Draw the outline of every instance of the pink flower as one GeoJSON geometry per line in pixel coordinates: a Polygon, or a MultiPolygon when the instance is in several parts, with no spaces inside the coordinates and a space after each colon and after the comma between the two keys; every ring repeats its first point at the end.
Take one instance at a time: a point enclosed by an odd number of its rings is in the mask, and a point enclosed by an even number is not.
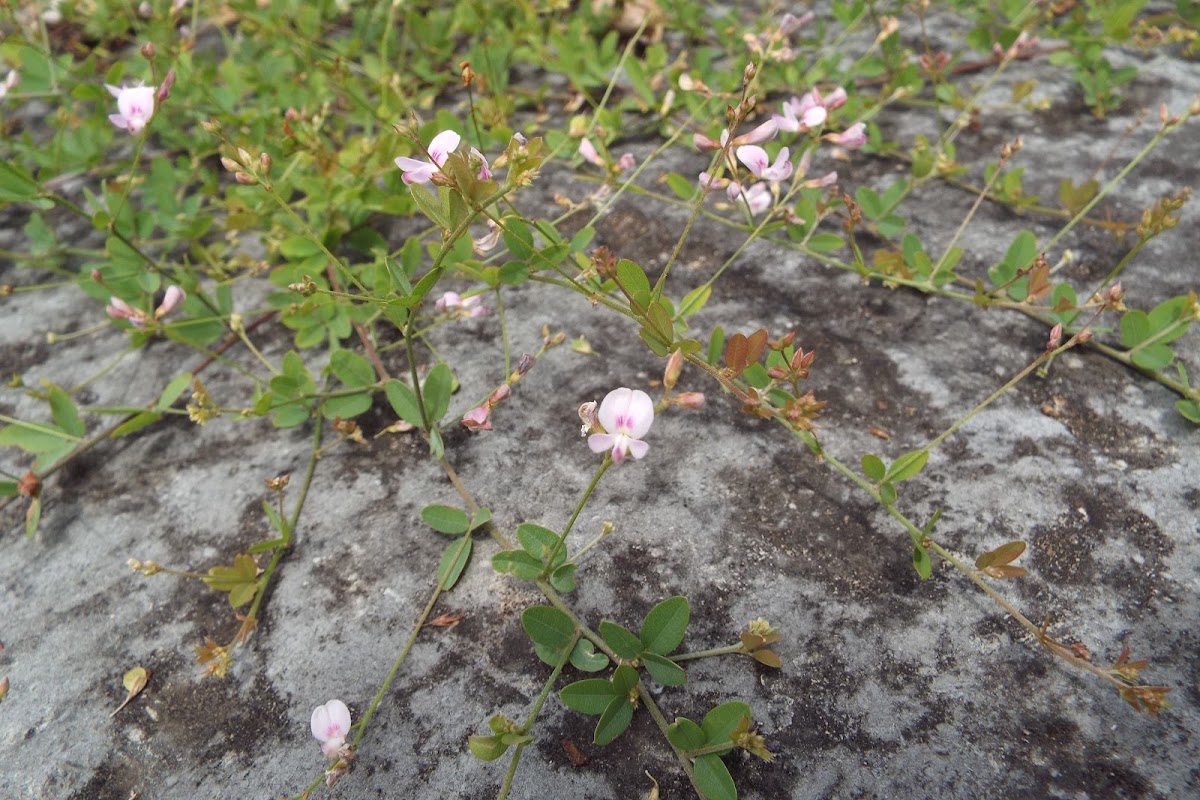
{"type": "Polygon", "coordinates": [[[706,172],[700,172],[698,178],[699,185],[703,189],[720,189],[729,185],[729,179],[723,177],[719,178],[715,178],[706,172]]]}
{"type": "Polygon", "coordinates": [[[119,88],[105,84],[106,88],[117,100],[119,114],[108,115],[110,120],[116,126],[136,135],[142,131],[153,114],[155,105],[155,87],[139,85],[135,87],[127,87],[123,85],[119,88]]]}
{"type": "Polygon", "coordinates": [[[475,317],[485,315],[489,310],[480,304],[482,298],[478,295],[465,298],[454,292],[448,290],[435,303],[435,308],[440,312],[452,316],[475,317]]]}
{"type": "MultiPolygon", "coordinates": [[[[778,130],[776,120],[772,119],[762,123],[752,130],[733,139],[732,146],[760,144],[770,140],[775,136],[778,130]]],[[[693,143],[700,151],[710,151],[724,148],[729,140],[729,129],[723,129],[719,143],[699,133],[693,135],[693,143]]]]}
{"type": "Polygon", "coordinates": [[[110,318],[127,320],[140,329],[144,328],[144,312],[133,308],[124,301],[116,296],[112,296],[106,309],[106,313],[110,318]]]}
{"type": "MultiPolygon", "coordinates": [[[[457,149],[461,141],[461,136],[452,130],[445,130],[436,135],[427,148],[431,162],[401,156],[393,159],[404,174],[403,179],[406,184],[427,183],[445,162],[451,152],[457,149]]],[[[481,179],[487,168],[486,160],[481,171],[481,179]]],[[[486,174],[490,178],[490,171],[486,174]]]]}
{"type": "Polygon", "coordinates": [[[464,426],[471,430],[492,430],[492,426],[489,419],[491,411],[491,405],[485,404],[471,410],[464,415],[461,421],[464,426]]]}
{"type": "Polygon", "coordinates": [[[587,162],[597,166],[604,166],[604,163],[594,146],[589,139],[585,137],[581,140],[578,148],[578,152],[587,162]]]}
{"type": "Polygon", "coordinates": [[[792,164],[787,160],[790,150],[786,147],[782,148],[777,157],[774,165],[770,165],[769,157],[763,148],[753,145],[746,145],[737,148],[736,153],[738,159],[758,178],[777,182],[785,180],[792,174],[792,164]]]}
{"type": "Polygon", "coordinates": [[[824,124],[828,117],[828,112],[845,104],[848,96],[843,88],[839,87],[825,97],[815,88],[799,98],[794,97],[790,100],[783,103],[781,115],[774,115],[774,119],[780,130],[791,132],[802,132],[817,128],[824,124]]]}
{"type": "Polygon", "coordinates": [[[746,204],[752,215],[756,215],[770,208],[774,199],[766,184],[762,182],[755,183],[747,189],[743,187],[738,183],[732,182],[726,190],[728,198],[732,201],[742,200],[746,204]]]}
{"type": "Polygon", "coordinates": [[[865,123],[859,122],[851,126],[844,131],[838,134],[826,134],[823,138],[850,150],[854,150],[860,148],[866,143],[867,139],[865,131],[865,123]]]}
{"type": "Polygon", "coordinates": [[[631,153],[625,153],[617,160],[616,164],[619,170],[626,171],[635,167],[637,163],[635,156],[631,153]]]}
{"type": "Polygon", "coordinates": [[[342,701],[334,699],[321,706],[316,707],[312,713],[310,725],[313,736],[321,743],[322,752],[328,757],[339,757],[345,745],[345,740],[351,726],[351,716],[348,708],[342,701]]]}
{"type": "Polygon", "coordinates": [[[589,448],[596,453],[610,451],[614,461],[619,464],[631,453],[635,459],[644,458],[650,446],[640,438],[650,429],[654,416],[653,402],[645,392],[622,387],[609,392],[601,403],[597,416],[599,423],[606,432],[593,434],[588,437],[589,448]]]}
{"type": "Polygon", "coordinates": [[[836,171],[832,171],[824,176],[806,181],[800,185],[804,188],[823,188],[833,185],[837,183],[838,176],[836,171]]]}
{"type": "Polygon", "coordinates": [[[489,218],[486,220],[489,232],[480,238],[473,239],[473,249],[476,254],[483,255],[496,247],[502,235],[502,228],[489,218]]]}
{"type": "Polygon", "coordinates": [[[166,291],[163,300],[154,312],[155,319],[159,319],[168,314],[176,308],[186,299],[186,295],[180,287],[176,286],[170,286],[166,291]]]}

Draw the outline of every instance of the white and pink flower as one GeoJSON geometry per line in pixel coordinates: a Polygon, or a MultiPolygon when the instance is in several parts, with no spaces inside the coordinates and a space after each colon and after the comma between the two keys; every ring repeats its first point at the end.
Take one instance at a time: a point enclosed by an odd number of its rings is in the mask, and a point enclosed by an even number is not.
{"type": "Polygon", "coordinates": [[[601,402],[596,418],[604,432],[591,434],[588,438],[589,448],[596,453],[610,452],[613,460],[618,464],[623,462],[627,455],[631,455],[636,459],[641,459],[648,453],[649,445],[641,439],[650,429],[654,416],[654,404],[645,392],[622,387],[609,392],[601,402]]]}
{"type": "Polygon", "coordinates": [[[351,728],[351,716],[348,708],[342,700],[335,699],[313,709],[310,721],[311,733],[320,742],[323,754],[331,758],[336,758],[342,755],[346,745],[346,738],[351,728]]]}
{"type": "Polygon", "coordinates": [[[452,130],[445,130],[436,135],[428,145],[427,152],[432,161],[427,161],[401,156],[394,159],[397,166],[404,173],[403,179],[406,184],[427,183],[445,162],[451,152],[457,149],[461,141],[460,135],[452,130]]]}
{"type": "Polygon", "coordinates": [[[736,153],[737,157],[750,171],[757,178],[774,182],[783,181],[792,175],[793,165],[788,159],[789,151],[787,147],[782,148],[776,158],[775,163],[771,164],[769,156],[764,149],[755,145],[745,145],[737,148],[736,153]]]}
{"type": "Polygon", "coordinates": [[[109,115],[109,120],[115,125],[135,135],[142,131],[154,113],[155,103],[155,87],[141,85],[130,87],[123,85],[120,88],[105,84],[106,88],[117,100],[119,113],[109,115]]]}

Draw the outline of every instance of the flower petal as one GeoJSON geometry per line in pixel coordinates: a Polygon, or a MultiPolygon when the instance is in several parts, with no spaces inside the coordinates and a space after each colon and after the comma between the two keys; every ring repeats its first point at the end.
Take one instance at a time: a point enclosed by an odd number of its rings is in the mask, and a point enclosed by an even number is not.
{"type": "Polygon", "coordinates": [[[436,135],[427,148],[430,156],[434,163],[440,167],[445,161],[449,154],[458,148],[461,141],[461,136],[452,130],[445,130],[436,135]]]}
{"type": "Polygon", "coordinates": [[[605,433],[591,434],[588,438],[588,447],[595,453],[602,453],[608,450],[614,446],[614,441],[616,437],[611,434],[605,433]]]}

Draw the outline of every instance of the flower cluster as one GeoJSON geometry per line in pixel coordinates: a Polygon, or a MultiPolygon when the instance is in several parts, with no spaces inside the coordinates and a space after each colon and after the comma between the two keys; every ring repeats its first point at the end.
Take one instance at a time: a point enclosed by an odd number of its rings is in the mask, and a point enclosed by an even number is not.
{"type": "MultiPolygon", "coordinates": [[[[806,174],[812,151],[807,151],[796,164],[789,160],[791,149],[782,147],[773,161],[762,146],[781,132],[794,133],[820,133],[829,118],[829,112],[845,104],[848,95],[843,88],[838,87],[824,96],[816,87],[803,95],[784,102],[780,112],[747,133],[730,140],[729,129],[723,130],[718,141],[698,133],[693,136],[694,145],[701,151],[723,150],[726,154],[725,166],[736,175],[739,162],[756,181],[748,185],[736,179],[718,178],[706,172],[699,173],[699,183],[704,190],[724,188],[730,201],[743,203],[753,216],[770,208],[779,196],[779,185],[794,175],[798,178],[806,174]]],[[[825,133],[820,138],[847,149],[858,149],[867,142],[865,122],[857,122],[839,133],[825,133]]],[[[801,183],[805,187],[823,187],[837,183],[836,171],[822,177],[801,183]]]]}

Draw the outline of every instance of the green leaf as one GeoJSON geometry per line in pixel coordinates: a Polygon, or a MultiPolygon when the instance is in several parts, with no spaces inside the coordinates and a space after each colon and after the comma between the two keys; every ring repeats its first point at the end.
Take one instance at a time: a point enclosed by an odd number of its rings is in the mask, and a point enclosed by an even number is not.
{"type": "Polygon", "coordinates": [[[697,188],[694,183],[678,173],[667,173],[666,180],[669,189],[678,197],[683,200],[689,200],[695,195],[697,188]]]}
{"type": "Polygon", "coordinates": [[[237,608],[252,600],[259,584],[257,564],[250,555],[242,553],[237,555],[232,566],[221,565],[210,568],[207,575],[203,577],[204,582],[216,591],[227,593],[232,607],[237,608]]]}
{"type": "Polygon", "coordinates": [[[156,402],[155,407],[157,410],[162,411],[170,407],[192,383],[193,375],[189,372],[185,372],[173,379],[165,388],[156,402]]]}
{"type": "Polygon", "coordinates": [[[663,357],[670,353],[671,342],[663,339],[655,330],[647,326],[644,326],[639,329],[639,336],[647,346],[656,356],[663,357]]]}
{"type": "Polygon", "coordinates": [[[161,419],[162,413],[146,411],[138,414],[116,427],[110,435],[111,438],[117,438],[129,434],[153,424],[161,419]]]}
{"type": "Polygon", "coordinates": [[[563,593],[569,593],[574,591],[577,587],[575,577],[577,565],[573,563],[569,563],[561,565],[553,571],[549,577],[549,581],[556,590],[563,593]]]}
{"type": "Polygon", "coordinates": [[[584,714],[593,715],[602,714],[617,697],[617,692],[609,680],[597,679],[586,679],[572,683],[562,689],[559,693],[560,701],[567,707],[584,714]]]}
{"type": "Polygon", "coordinates": [[[296,235],[284,240],[279,246],[279,251],[288,261],[301,261],[313,256],[322,255],[322,249],[317,243],[305,236],[296,235]]]}
{"type": "Polygon", "coordinates": [[[0,446],[16,446],[30,453],[37,454],[55,452],[79,440],[54,426],[23,422],[11,424],[0,430],[0,446]]]}
{"type": "Polygon", "coordinates": [[[878,482],[883,480],[886,472],[886,468],[883,461],[877,456],[871,454],[867,454],[862,457],[861,463],[864,475],[869,479],[873,481],[878,482]]]}
{"type": "Polygon", "coordinates": [[[42,500],[40,496],[32,498],[31,503],[26,512],[25,526],[25,530],[27,537],[34,537],[39,524],[42,507],[42,500]]]}
{"type": "Polygon", "coordinates": [[[385,385],[385,393],[390,404],[399,418],[419,428],[422,424],[422,417],[415,393],[407,385],[396,379],[391,379],[385,385]]]}
{"type": "Polygon", "coordinates": [[[701,310],[708,301],[712,293],[711,285],[707,284],[702,284],[686,294],[680,303],[678,310],[678,317],[683,319],[701,310]]]}
{"type": "Polygon", "coordinates": [[[1174,352],[1171,346],[1155,342],[1157,343],[1142,347],[1131,353],[1131,360],[1135,365],[1144,369],[1155,370],[1161,370],[1169,366],[1174,359],[1174,352]]]}
{"type": "Polygon", "coordinates": [[[586,226],[578,231],[571,239],[569,247],[570,251],[574,253],[581,252],[593,240],[595,233],[595,229],[591,226],[586,226]]]}
{"type": "Polygon", "coordinates": [[[490,736],[470,736],[468,740],[468,746],[471,753],[482,761],[489,762],[498,759],[509,749],[507,744],[503,743],[499,734],[490,736]]]}
{"type": "Polygon", "coordinates": [[[897,493],[893,484],[889,482],[885,481],[879,486],[880,499],[885,505],[890,506],[894,505],[897,500],[897,493]]]}
{"type": "Polygon", "coordinates": [[[373,396],[371,392],[361,392],[348,395],[340,395],[327,397],[323,402],[321,408],[323,415],[329,419],[338,418],[349,419],[364,413],[370,409],[373,403],[373,396]]]}
{"type": "Polygon", "coordinates": [[[1014,239],[1006,253],[1004,263],[1017,270],[1024,269],[1032,263],[1037,254],[1037,243],[1036,238],[1032,232],[1026,230],[1020,232],[1014,239]]]}
{"type": "Polygon", "coordinates": [[[639,676],[637,670],[631,666],[623,664],[615,668],[612,678],[612,682],[615,689],[619,694],[627,695],[636,688],[639,682],[639,676]]]}
{"type": "Polygon", "coordinates": [[[1152,332],[1150,318],[1145,312],[1138,310],[1130,310],[1123,315],[1120,322],[1121,340],[1125,347],[1130,348],[1134,347],[1149,337],[1152,332]]]}
{"type": "Polygon", "coordinates": [[[808,242],[808,248],[814,252],[821,253],[832,252],[840,249],[845,246],[845,240],[840,235],[829,233],[819,233],[812,236],[808,242]]]}
{"type": "Polygon", "coordinates": [[[330,358],[330,367],[335,376],[345,385],[351,387],[362,387],[374,385],[376,378],[375,372],[370,362],[364,357],[348,350],[341,349],[333,352],[330,358]]]}
{"type": "Polygon", "coordinates": [[[633,715],[633,708],[627,697],[619,696],[613,699],[604,710],[597,724],[594,735],[594,743],[601,746],[609,743],[622,733],[629,728],[633,715]]]}
{"type": "Polygon", "coordinates": [[[932,561],[926,549],[920,546],[914,546],[913,556],[912,558],[914,568],[922,580],[928,580],[932,574],[932,561]]]}
{"type": "Polygon", "coordinates": [[[545,567],[544,563],[522,550],[505,550],[497,553],[493,556],[492,563],[493,568],[497,573],[510,574],[519,579],[526,580],[537,580],[541,575],[545,567]]]}
{"type": "Polygon", "coordinates": [[[667,738],[675,747],[686,752],[704,747],[706,743],[706,738],[700,726],[691,720],[680,716],[667,729],[667,738]]]}
{"type": "Polygon", "coordinates": [[[77,408],[68,394],[61,388],[53,384],[48,384],[49,402],[53,419],[63,430],[75,437],[82,437],[86,431],[85,425],[79,416],[77,408]]]}
{"type": "Polygon", "coordinates": [[[470,524],[470,530],[474,531],[482,526],[487,524],[492,521],[492,514],[488,508],[484,507],[478,507],[471,519],[470,524]]]}
{"type": "Polygon", "coordinates": [[[653,679],[663,686],[681,686],[686,684],[687,680],[686,672],[674,662],[660,655],[650,652],[644,652],[641,657],[644,667],[653,679]]]}
{"type": "Polygon", "coordinates": [[[696,786],[705,800],[736,800],[737,794],[734,782],[726,766],[719,756],[715,754],[706,754],[695,759],[693,766],[696,786]]]}
{"type": "Polygon", "coordinates": [[[712,332],[709,342],[706,355],[706,361],[711,365],[717,365],[721,359],[725,349],[725,338],[723,329],[718,325],[712,332]]]}
{"type": "Polygon", "coordinates": [[[743,718],[752,716],[751,710],[747,704],[739,701],[730,701],[717,706],[708,712],[701,723],[701,727],[706,737],[706,745],[719,745],[729,741],[732,733],[740,724],[743,718]]]}
{"type": "Polygon", "coordinates": [[[534,254],[533,235],[529,228],[522,220],[512,218],[506,219],[502,236],[509,251],[513,257],[522,261],[528,261],[534,254]]]}
{"type": "Polygon", "coordinates": [[[657,604],[646,616],[641,627],[640,640],[646,651],[661,655],[666,655],[674,651],[680,644],[685,636],[690,617],[690,608],[688,599],[683,596],[674,596],[657,604]]]}
{"type": "Polygon", "coordinates": [[[602,652],[596,652],[593,644],[590,640],[581,638],[577,641],[570,657],[570,663],[578,669],[584,672],[598,672],[607,667],[610,661],[607,655],[602,652]]]}
{"type": "MultiPolygon", "coordinates": [[[[523,523],[518,526],[516,535],[519,542],[524,550],[536,559],[544,562],[552,550],[557,546],[559,537],[555,532],[534,523],[523,523]]],[[[557,563],[565,556],[565,547],[556,559],[557,563]]]]}
{"type": "Polygon", "coordinates": [[[649,293],[650,285],[647,276],[639,264],[627,259],[621,259],[617,266],[617,283],[631,299],[641,293],[649,293]]]}
{"type": "Polygon", "coordinates": [[[521,622],[524,629],[534,643],[555,651],[560,651],[571,645],[575,632],[575,628],[569,617],[562,611],[552,606],[529,606],[522,614],[521,622]]]}
{"type": "Polygon", "coordinates": [[[904,454],[895,460],[888,469],[884,479],[889,481],[898,482],[908,480],[920,473],[928,461],[929,451],[925,449],[921,449],[904,454]]]}
{"type": "Polygon", "coordinates": [[[282,406],[274,412],[272,419],[272,424],[278,428],[283,428],[294,427],[304,423],[310,418],[310,410],[305,404],[299,403],[294,403],[288,405],[282,406]]]}
{"type": "Polygon", "coordinates": [[[1200,425],[1200,403],[1190,400],[1182,399],[1176,402],[1175,407],[1180,414],[1187,419],[1195,424],[1200,425]]]}
{"type": "Polygon", "coordinates": [[[448,411],[450,398],[452,392],[454,379],[450,368],[444,363],[440,363],[431,369],[425,379],[423,386],[423,398],[431,424],[441,419],[448,411]]]}
{"type": "Polygon", "coordinates": [[[438,568],[438,581],[443,591],[449,591],[456,584],[465,568],[470,556],[472,548],[472,540],[469,535],[449,543],[445,549],[438,568]]]}
{"type": "Polygon", "coordinates": [[[438,532],[453,535],[459,535],[467,532],[470,522],[468,515],[460,509],[438,504],[432,504],[423,508],[420,513],[421,520],[438,532]]]}
{"type": "Polygon", "coordinates": [[[618,624],[605,620],[600,623],[599,631],[601,636],[614,652],[623,659],[629,660],[637,658],[643,651],[643,645],[640,639],[632,633],[618,624]]]}
{"type": "Polygon", "coordinates": [[[19,493],[19,487],[17,482],[13,481],[0,481],[0,496],[17,496],[19,493]]]}
{"type": "Polygon", "coordinates": [[[410,194],[418,207],[429,219],[441,228],[450,228],[451,226],[439,200],[435,198],[429,190],[420,185],[413,184],[409,186],[410,194]]]}

